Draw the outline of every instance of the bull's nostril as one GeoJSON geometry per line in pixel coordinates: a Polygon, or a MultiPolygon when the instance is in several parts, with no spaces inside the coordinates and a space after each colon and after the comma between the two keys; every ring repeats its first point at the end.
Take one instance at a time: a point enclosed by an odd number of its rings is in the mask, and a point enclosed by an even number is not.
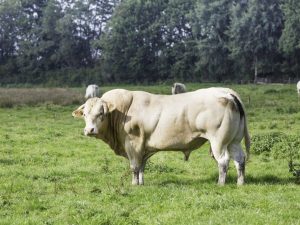
{"type": "Polygon", "coordinates": [[[90,133],[93,133],[94,132],[94,128],[91,128],[90,133]]]}

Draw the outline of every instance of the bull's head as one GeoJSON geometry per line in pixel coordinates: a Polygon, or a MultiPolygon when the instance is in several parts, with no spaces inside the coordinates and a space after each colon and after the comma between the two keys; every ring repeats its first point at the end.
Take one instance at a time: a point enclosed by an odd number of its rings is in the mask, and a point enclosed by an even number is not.
{"type": "Polygon", "coordinates": [[[87,100],[85,104],[82,105],[72,113],[73,117],[80,118],[84,118],[86,125],[84,129],[84,134],[87,135],[98,135],[100,132],[104,127],[105,126],[107,121],[106,122],[107,114],[112,111],[113,111],[114,107],[114,105],[106,102],[99,98],[92,98],[87,100]]]}

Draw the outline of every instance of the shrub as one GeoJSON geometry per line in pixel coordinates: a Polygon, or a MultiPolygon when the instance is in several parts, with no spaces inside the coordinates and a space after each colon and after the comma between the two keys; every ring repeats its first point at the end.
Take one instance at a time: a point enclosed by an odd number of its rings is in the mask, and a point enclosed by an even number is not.
{"type": "Polygon", "coordinates": [[[285,135],[285,138],[283,139],[279,142],[274,145],[272,149],[272,156],[277,159],[294,159],[292,160],[299,159],[300,157],[300,136],[292,135],[285,135]]]}
{"type": "Polygon", "coordinates": [[[273,132],[271,133],[266,134],[254,135],[252,138],[252,151],[256,154],[260,154],[264,152],[270,152],[272,149],[275,143],[277,143],[281,141],[281,139],[283,139],[284,134],[279,132],[273,132]]]}
{"type": "Polygon", "coordinates": [[[254,135],[252,138],[252,151],[256,154],[261,154],[274,157],[274,158],[279,159],[291,159],[295,160],[300,158],[300,136],[296,135],[288,135],[283,133],[277,132],[273,132],[273,133],[254,135]]]}

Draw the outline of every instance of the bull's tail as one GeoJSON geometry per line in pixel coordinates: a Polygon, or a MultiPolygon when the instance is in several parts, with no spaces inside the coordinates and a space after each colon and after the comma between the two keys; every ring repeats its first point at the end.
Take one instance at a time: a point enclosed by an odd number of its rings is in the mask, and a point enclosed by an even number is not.
{"type": "Polygon", "coordinates": [[[250,146],[251,144],[250,137],[247,125],[247,120],[245,110],[243,105],[242,102],[239,97],[231,93],[230,95],[233,97],[235,105],[236,105],[238,110],[239,110],[241,120],[243,120],[244,126],[244,139],[246,151],[246,156],[247,160],[249,159],[250,155],[250,146]]]}
{"type": "Polygon", "coordinates": [[[250,147],[251,143],[250,136],[248,130],[246,118],[245,116],[244,121],[244,137],[246,152],[246,159],[248,160],[250,157],[250,147]]]}

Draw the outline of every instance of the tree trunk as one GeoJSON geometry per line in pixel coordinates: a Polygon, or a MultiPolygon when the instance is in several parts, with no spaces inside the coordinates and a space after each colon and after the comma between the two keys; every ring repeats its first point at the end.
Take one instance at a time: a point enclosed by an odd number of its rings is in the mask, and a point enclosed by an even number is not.
{"type": "Polygon", "coordinates": [[[254,83],[257,83],[257,77],[258,73],[257,64],[258,59],[257,61],[257,56],[255,56],[254,63],[254,83]]]}

